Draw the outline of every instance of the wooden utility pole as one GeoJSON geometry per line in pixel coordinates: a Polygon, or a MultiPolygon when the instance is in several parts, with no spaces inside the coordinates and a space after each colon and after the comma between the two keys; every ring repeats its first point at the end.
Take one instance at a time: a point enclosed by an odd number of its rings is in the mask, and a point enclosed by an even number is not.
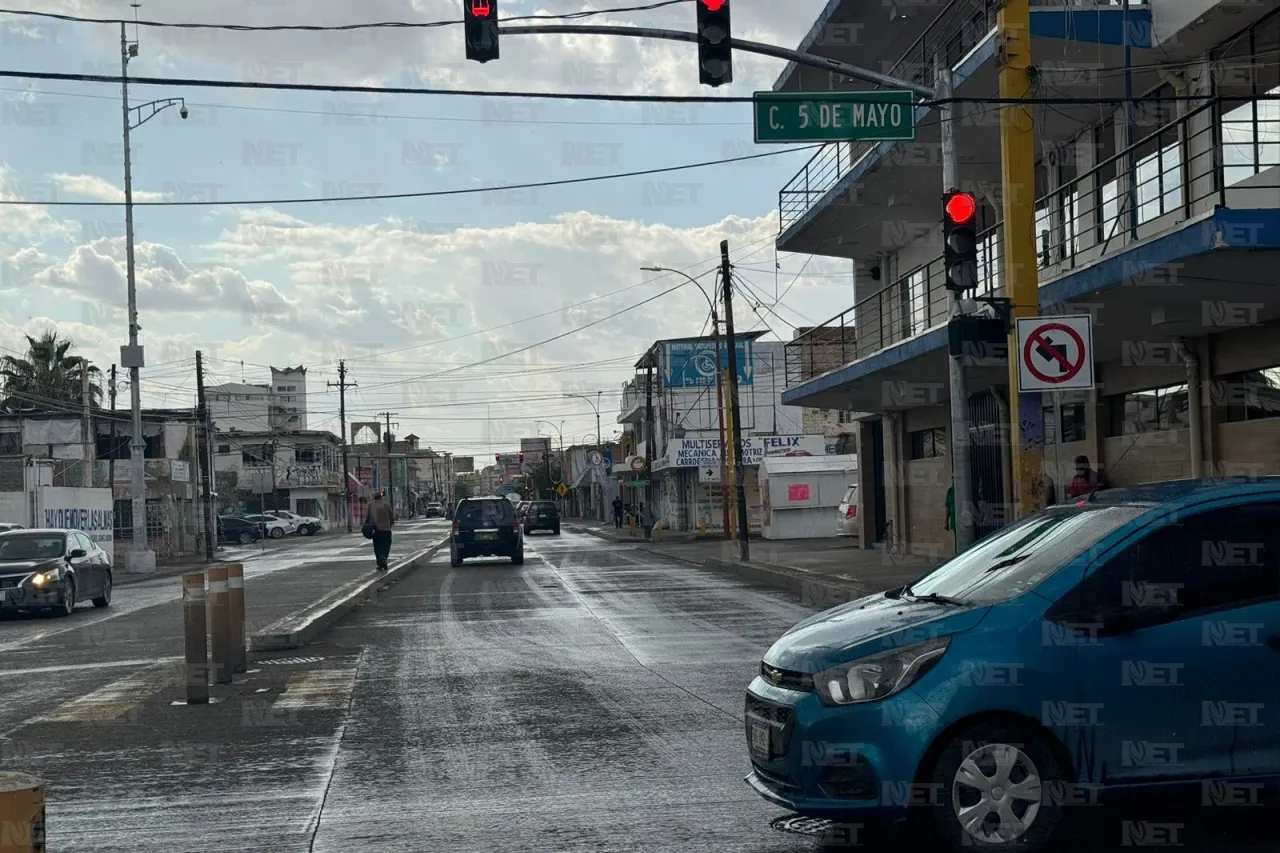
{"type": "MultiPolygon", "coordinates": [[[[114,479],[115,458],[117,454],[116,441],[116,423],[117,365],[113,364],[111,368],[109,391],[109,402],[111,414],[110,421],[108,465],[108,487],[112,490],[113,506],[113,519],[114,519],[115,496],[114,479]]],[[[113,527],[117,526],[113,520],[113,527]]]]}
{"type": "Polygon", "coordinates": [[[340,419],[343,478],[344,514],[346,518],[347,533],[353,532],[353,523],[351,505],[349,465],[349,450],[345,409],[345,392],[348,387],[358,387],[358,383],[347,383],[346,378],[345,360],[341,360],[339,366],[339,383],[328,382],[328,387],[338,387],[340,394],[340,419]]]}
{"type": "Polygon", "coordinates": [[[730,262],[728,240],[721,241],[721,275],[723,283],[723,295],[725,310],[726,341],[728,360],[728,390],[732,423],[731,424],[735,478],[734,487],[741,560],[745,562],[749,561],[749,532],[744,480],[745,481],[738,386],[737,380],[738,370],[732,301],[732,266],[730,262]]]}
{"type": "Polygon", "coordinates": [[[93,433],[92,406],[90,378],[90,364],[87,359],[81,358],[81,370],[83,421],[82,429],[83,433],[84,454],[82,464],[81,486],[88,489],[93,486],[96,451],[96,437],[93,433]]]}
{"type": "MultiPolygon", "coordinates": [[[[378,417],[385,418],[386,427],[385,432],[385,447],[387,459],[387,486],[386,491],[388,502],[394,510],[394,487],[393,470],[391,454],[392,448],[392,427],[391,418],[399,413],[387,412],[378,413],[378,417]]],[[[398,423],[394,425],[398,427],[398,423]]]]}
{"type": "Polygon", "coordinates": [[[216,528],[211,490],[212,473],[211,466],[209,416],[205,388],[202,355],[202,351],[196,351],[195,356],[197,387],[197,452],[203,505],[205,551],[206,561],[214,561],[216,528]]]}

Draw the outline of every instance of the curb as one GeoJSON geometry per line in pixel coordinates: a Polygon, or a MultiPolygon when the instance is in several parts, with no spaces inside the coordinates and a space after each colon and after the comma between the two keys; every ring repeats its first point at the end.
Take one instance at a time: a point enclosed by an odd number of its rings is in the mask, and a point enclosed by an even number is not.
{"type": "MultiPolygon", "coordinates": [[[[639,550],[708,570],[733,574],[753,582],[797,593],[805,604],[820,606],[832,606],[859,599],[871,593],[870,589],[860,584],[844,581],[829,580],[822,576],[801,568],[757,562],[744,563],[708,558],[698,559],[674,555],[654,547],[646,547],[642,540],[636,543],[639,550]]],[[[615,539],[590,528],[581,527],[579,531],[608,541],[626,543],[627,539],[615,539]]]]}
{"type": "Polygon", "coordinates": [[[248,652],[253,653],[297,649],[313,642],[331,626],[364,602],[376,599],[381,589],[401,579],[437,553],[450,540],[446,537],[412,555],[383,574],[357,579],[337,589],[313,603],[291,613],[248,638],[248,652]]]}

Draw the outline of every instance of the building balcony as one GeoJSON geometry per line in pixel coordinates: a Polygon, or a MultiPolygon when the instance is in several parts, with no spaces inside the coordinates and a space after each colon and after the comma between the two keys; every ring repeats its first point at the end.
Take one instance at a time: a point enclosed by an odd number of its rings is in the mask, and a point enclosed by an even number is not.
{"type": "MultiPolygon", "coordinates": [[[[941,141],[937,107],[917,107],[917,138],[911,142],[854,141],[829,143],[820,148],[779,193],[780,231],[776,246],[781,250],[864,260],[904,247],[923,228],[938,225],[938,197],[942,189],[941,141]]],[[[934,62],[940,55],[952,70],[956,97],[979,99],[998,93],[995,26],[999,4],[994,0],[953,0],[925,27],[909,14],[890,21],[882,5],[847,1],[840,6],[825,28],[856,27],[863,40],[859,51],[823,50],[835,58],[887,71],[888,75],[929,86],[935,85],[934,62]],[[909,38],[910,42],[892,59],[889,48],[909,38]]],[[[1125,9],[1109,0],[1075,0],[1071,3],[1032,0],[1032,44],[1041,91],[1049,95],[1088,98],[1124,96],[1124,75],[1106,71],[1124,65],[1125,9]]],[[[956,145],[961,183],[998,207],[1001,193],[999,115],[998,107],[973,100],[957,103],[956,145]]],[[[1151,11],[1144,2],[1134,1],[1128,9],[1135,91],[1146,92],[1162,82],[1156,67],[1168,60],[1152,43],[1151,11]]],[[[1098,105],[1078,104],[1036,109],[1035,117],[1039,155],[1072,141],[1081,129],[1098,120],[1098,105]]],[[[859,91],[873,87],[856,81],[821,79],[819,85],[799,85],[799,72],[779,79],[776,90],[859,91]]]]}
{"type": "MultiPolygon", "coordinates": [[[[1214,327],[1209,305],[1259,305],[1259,321],[1277,309],[1264,283],[1274,280],[1275,249],[1280,246],[1280,95],[1259,98],[1212,98],[1040,198],[1036,203],[1037,261],[1042,313],[1093,314],[1096,358],[1118,358],[1124,341],[1203,335],[1214,327]]],[[[906,383],[937,385],[933,397],[946,398],[947,300],[940,255],[859,301],[852,308],[787,343],[788,390],[783,394],[783,404],[874,411],[896,407],[906,383]]],[[[979,234],[979,297],[1005,295],[1004,230],[999,222],[979,234]]],[[[974,389],[1007,381],[1007,365],[992,363],[976,369],[974,389]]]]}
{"type": "Polygon", "coordinates": [[[633,424],[640,423],[644,417],[647,400],[647,384],[645,380],[641,379],[624,384],[617,423],[625,424],[629,423],[633,424]]]}

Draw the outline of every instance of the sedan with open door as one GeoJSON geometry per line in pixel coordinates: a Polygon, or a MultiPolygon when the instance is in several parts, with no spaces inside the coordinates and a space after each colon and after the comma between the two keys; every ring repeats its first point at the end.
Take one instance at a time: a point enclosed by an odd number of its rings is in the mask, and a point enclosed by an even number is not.
{"type": "Polygon", "coordinates": [[[99,608],[109,607],[112,595],[112,558],[89,536],[81,531],[54,529],[16,530],[0,534],[0,614],[19,611],[44,611],[63,616],[70,615],[81,600],[90,600],[99,608]]]}

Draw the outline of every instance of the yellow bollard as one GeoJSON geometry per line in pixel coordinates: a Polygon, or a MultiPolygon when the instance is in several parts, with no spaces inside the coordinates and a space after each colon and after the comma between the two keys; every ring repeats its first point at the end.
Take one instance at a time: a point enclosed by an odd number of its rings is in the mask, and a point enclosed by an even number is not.
{"type": "Polygon", "coordinates": [[[228,571],[226,565],[209,567],[208,572],[208,599],[210,648],[215,684],[228,684],[233,682],[230,643],[228,593],[228,571]]]}
{"type": "Polygon", "coordinates": [[[11,772],[0,772],[0,853],[46,853],[45,836],[45,810],[43,781],[27,774],[11,772]]]}
{"type": "Polygon", "coordinates": [[[207,704],[209,697],[209,676],[205,577],[203,572],[191,572],[183,575],[185,678],[187,704],[207,704]]]}

